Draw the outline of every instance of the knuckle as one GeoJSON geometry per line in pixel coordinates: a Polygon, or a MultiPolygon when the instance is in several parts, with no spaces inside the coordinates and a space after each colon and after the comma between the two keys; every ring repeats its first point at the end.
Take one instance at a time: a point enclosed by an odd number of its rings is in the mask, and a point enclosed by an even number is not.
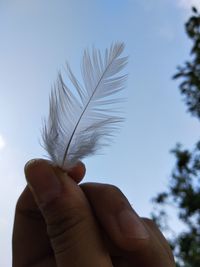
{"type": "Polygon", "coordinates": [[[120,189],[117,186],[113,185],[107,184],[103,186],[101,194],[107,204],[107,209],[114,214],[119,211],[125,209],[130,206],[130,205],[127,199],[120,189]]]}
{"type": "Polygon", "coordinates": [[[80,185],[80,186],[83,190],[87,192],[88,188],[90,190],[94,190],[99,193],[106,193],[106,194],[111,192],[116,193],[122,193],[120,189],[116,186],[112,184],[100,183],[85,182],[80,185]]]}
{"type": "Polygon", "coordinates": [[[89,199],[92,200],[92,204],[97,203],[101,202],[100,201],[100,199],[103,203],[112,202],[113,205],[116,204],[121,201],[125,201],[126,198],[120,189],[116,186],[111,184],[99,183],[83,183],[82,185],[81,183],[81,188],[89,199]]]}
{"type": "Polygon", "coordinates": [[[135,238],[130,238],[122,237],[120,238],[122,239],[117,242],[119,247],[123,250],[132,252],[136,253],[149,251],[151,247],[151,242],[150,237],[146,237],[145,239],[135,238]]]}
{"type": "Polygon", "coordinates": [[[66,207],[61,203],[53,203],[49,206],[43,207],[43,213],[46,221],[47,227],[47,233],[50,239],[56,254],[60,253],[67,250],[71,247],[76,243],[77,243],[82,233],[84,233],[87,227],[88,216],[84,208],[80,206],[66,207]]]}
{"type": "Polygon", "coordinates": [[[80,209],[79,209],[74,208],[70,209],[62,211],[62,213],[58,212],[55,212],[48,218],[47,223],[47,229],[49,236],[52,239],[56,239],[54,238],[58,237],[64,233],[68,232],[69,236],[70,234],[70,233],[75,231],[75,229],[80,228],[81,224],[86,220],[85,215],[83,215],[80,211],[80,209]]]}
{"type": "Polygon", "coordinates": [[[116,186],[111,184],[103,184],[102,187],[102,193],[108,195],[116,196],[121,195],[123,194],[121,190],[116,186]]]}

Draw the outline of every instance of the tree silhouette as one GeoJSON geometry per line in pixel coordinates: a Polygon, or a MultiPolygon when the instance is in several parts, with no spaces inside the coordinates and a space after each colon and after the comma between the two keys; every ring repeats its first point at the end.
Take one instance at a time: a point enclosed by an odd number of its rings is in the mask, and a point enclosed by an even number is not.
{"type": "MultiPolygon", "coordinates": [[[[192,151],[185,149],[179,144],[171,151],[176,158],[176,162],[166,191],[159,193],[153,200],[156,209],[152,212],[152,217],[163,230],[166,230],[167,224],[167,205],[171,205],[176,208],[177,213],[179,220],[183,222],[186,227],[184,231],[174,235],[169,241],[175,254],[178,267],[200,267],[200,141],[198,141],[192,151]]],[[[200,14],[196,8],[192,8],[193,13],[185,25],[186,32],[192,43],[190,60],[186,61],[183,66],[179,66],[177,72],[173,77],[175,79],[180,79],[181,81],[179,87],[189,112],[199,120],[200,120],[200,14]]]]}

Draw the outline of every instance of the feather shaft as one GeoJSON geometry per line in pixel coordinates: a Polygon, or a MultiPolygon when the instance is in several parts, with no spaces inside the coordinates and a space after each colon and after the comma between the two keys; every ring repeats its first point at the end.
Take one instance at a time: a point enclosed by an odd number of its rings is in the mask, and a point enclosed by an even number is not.
{"type": "Polygon", "coordinates": [[[65,84],[60,73],[58,76],[58,81],[51,93],[50,100],[50,108],[49,117],[43,128],[43,141],[45,148],[49,154],[51,159],[58,165],[65,169],[76,164],[77,161],[88,155],[92,155],[100,148],[108,144],[106,140],[110,138],[112,130],[117,127],[117,123],[121,121],[121,117],[111,114],[115,112],[111,109],[119,102],[119,98],[113,98],[112,95],[120,91],[124,88],[124,82],[126,79],[127,75],[116,76],[124,67],[127,62],[127,57],[119,58],[124,48],[124,43],[116,43],[106,50],[103,58],[99,50],[94,49],[91,56],[87,50],[84,53],[82,64],[82,73],[84,84],[83,88],[67,64],[68,75],[77,92],[79,100],[65,84]]]}
{"type": "Polygon", "coordinates": [[[63,157],[62,167],[64,167],[64,163],[67,155],[67,153],[71,144],[71,142],[77,129],[80,122],[89,104],[95,93],[98,88],[98,86],[103,78],[107,70],[112,62],[106,67],[106,68],[102,75],[102,76],[98,82],[98,84],[97,84],[95,89],[94,90],[94,91],[88,101],[80,116],[80,118],[79,118],[77,123],[76,124],[73,132],[71,136],[68,144],[63,157]]]}

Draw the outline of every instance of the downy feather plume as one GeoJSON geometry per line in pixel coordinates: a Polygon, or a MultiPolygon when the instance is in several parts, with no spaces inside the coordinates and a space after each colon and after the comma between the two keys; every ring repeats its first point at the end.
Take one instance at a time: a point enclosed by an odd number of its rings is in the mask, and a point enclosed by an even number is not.
{"type": "Polygon", "coordinates": [[[83,87],[77,79],[67,63],[67,67],[68,77],[76,90],[75,94],[70,90],[64,82],[61,74],[58,75],[58,79],[51,92],[49,114],[48,120],[44,120],[44,125],[42,131],[42,135],[44,146],[52,161],[57,165],[64,169],[68,169],[75,165],[78,161],[87,156],[93,154],[103,146],[107,146],[113,134],[113,130],[116,130],[123,118],[119,116],[117,103],[122,100],[114,95],[123,89],[127,75],[118,75],[127,63],[127,57],[120,57],[124,49],[124,43],[115,43],[102,54],[98,49],[93,49],[91,54],[88,50],[84,51],[81,68],[84,86],[83,87]]]}

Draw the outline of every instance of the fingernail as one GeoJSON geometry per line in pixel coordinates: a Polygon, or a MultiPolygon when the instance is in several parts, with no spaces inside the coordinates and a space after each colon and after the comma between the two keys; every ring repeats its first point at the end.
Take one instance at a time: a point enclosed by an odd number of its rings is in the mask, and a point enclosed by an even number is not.
{"type": "Polygon", "coordinates": [[[38,204],[43,205],[48,203],[60,195],[61,189],[61,185],[59,180],[52,168],[47,161],[43,160],[30,160],[25,166],[25,173],[28,184],[29,187],[33,194],[38,204]]]}
{"type": "Polygon", "coordinates": [[[124,209],[119,213],[117,217],[120,230],[123,236],[127,237],[128,238],[142,239],[146,239],[150,236],[149,235],[146,229],[140,219],[133,211],[128,209],[124,209]]]}

